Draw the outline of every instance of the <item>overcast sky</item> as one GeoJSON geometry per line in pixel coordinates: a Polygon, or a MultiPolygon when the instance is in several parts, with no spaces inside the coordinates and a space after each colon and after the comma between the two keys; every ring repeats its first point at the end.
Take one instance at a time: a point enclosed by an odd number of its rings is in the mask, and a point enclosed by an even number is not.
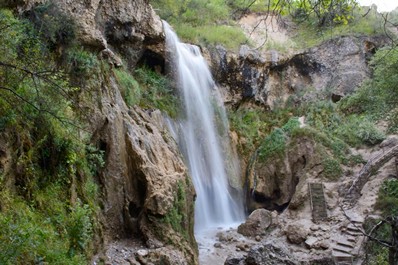
{"type": "Polygon", "coordinates": [[[394,9],[398,6],[398,1],[396,0],[356,0],[363,6],[369,6],[374,3],[375,4],[377,5],[379,13],[380,12],[390,11],[394,9]]]}

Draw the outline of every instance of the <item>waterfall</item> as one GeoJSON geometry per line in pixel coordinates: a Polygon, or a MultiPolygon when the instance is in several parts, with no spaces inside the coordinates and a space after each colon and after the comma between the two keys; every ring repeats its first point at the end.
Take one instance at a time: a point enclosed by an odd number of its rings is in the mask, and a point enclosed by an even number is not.
{"type": "Polygon", "coordinates": [[[225,111],[216,86],[206,62],[197,46],[181,43],[177,36],[166,22],[164,22],[167,49],[170,56],[170,68],[174,75],[183,105],[183,114],[181,120],[173,126],[172,130],[183,154],[190,172],[197,195],[195,206],[195,232],[214,227],[230,225],[244,219],[243,203],[239,199],[234,199],[230,192],[231,188],[227,174],[239,175],[233,164],[233,158],[228,157],[228,124],[225,111]]]}

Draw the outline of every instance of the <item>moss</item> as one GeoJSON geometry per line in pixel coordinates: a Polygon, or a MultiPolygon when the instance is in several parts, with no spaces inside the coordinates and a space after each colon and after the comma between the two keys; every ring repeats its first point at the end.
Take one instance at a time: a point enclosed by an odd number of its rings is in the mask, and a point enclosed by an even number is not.
{"type": "Polygon", "coordinates": [[[188,212],[187,205],[187,201],[185,189],[185,185],[180,180],[177,184],[177,192],[174,198],[174,203],[173,205],[164,218],[164,222],[170,225],[173,229],[175,231],[183,235],[185,239],[189,240],[189,220],[186,214],[188,212]]]}

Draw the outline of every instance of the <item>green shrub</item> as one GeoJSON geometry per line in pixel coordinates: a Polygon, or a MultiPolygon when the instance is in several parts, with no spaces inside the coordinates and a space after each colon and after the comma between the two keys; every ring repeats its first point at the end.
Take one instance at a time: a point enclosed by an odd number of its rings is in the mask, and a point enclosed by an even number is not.
{"type": "MultiPolygon", "coordinates": [[[[15,166],[14,175],[3,177],[7,179],[13,177],[13,184],[0,182],[0,264],[87,264],[87,257],[91,255],[91,230],[95,225],[95,216],[97,209],[97,188],[93,179],[103,165],[102,153],[89,146],[83,129],[86,125],[79,118],[78,108],[71,95],[75,90],[70,84],[70,79],[63,72],[55,60],[56,56],[50,46],[37,37],[41,34],[29,21],[16,18],[8,10],[0,10],[0,61],[4,64],[0,66],[1,86],[0,109],[2,114],[1,129],[8,137],[9,146],[13,151],[12,162],[15,166]]],[[[96,67],[93,58],[83,50],[76,50],[77,56],[73,57],[77,73],[85,75],[87,69],[92,70],[96,67]]],[[[49,36],[50,42],[66,44],[64,39],[49,36]]],[[[45,14],[42,19],[47,19],[45,14]]]]}
{"type": "Polygon", "coordinates": [[[358,113],[366,116],[370,121],[387,120],[389,125],[388,132],[395,132],[398,127],[398,114],[396,110],[398,105],[396,99],[398,96],[398,47],[390,48],[386,47],[377,51],[371,62],[374,71],[372,79],[367,81],[357,92],[341,101],[340,106],[341,110],[350,113],[358,113]]]}
{"type": "Polygon", "coordinates": [[[134,72],[134,76],[140,86],[141,90],[141,99],[139,105],[144,108],[152,108],[158,109],[166,113],[173,118],[177,117],[180,108],[179,101],[173,88],[170,80],[163,76],[150,69],[144,67],[142,68],[137,68],[134,72]]]}
{"type": "Polygon", "coordinates": [[[265,138],[263,142],[260,146],[258,150],[258,154],[259,158],[263,161],[272,156],[278,155],[282,155],[285,151],[287,142],[292,134],[294,130],[298,129],[300,124],[297,118],[293,117],[281,128],[276,128],[265,138]]]}
{"type": "Polygon", "coordinates": [[[24,14],[33,24],[35,28],[38,32],[40,37],[48,44],[51,50],[55,50],[56,47],[61,46],[68,46],[75,40],[76,36],[75,30],[75,25],[73,19],[69,17],[58,8],[57,5],[52,2],[47,2],[47,3],[36,5],[31,9],[24,14]]]}
{"type": "Polygon", "coordinates": [[[174,231],[175,231],[181,234],[187,239],[189,238],[189,234],[187,230],[187,227],[188,223],[187,218],[185,215],[186,211],[187,212],[185,187],[183,183],[179,182],[177,184],[177,193],[175,197],[174,198],[174,202],[173,206],[168,212],[164,218],[163,221],[169,224],[170,224],[174,231]]]}
{"type": "Polygon", "coordinates": [[[340,162],[336,160],[329,157],[327,157],[322,161],[323,169],[324,167],[323,174],[327,179],[332,180],[336,180],[341,176],[343,172],[341,166],[340,167],[340,162]]]}
{"type": "Polygon", "coordinates": [[[142,92],[139,84],[138,83],[131,74],[126,71],[122,69],[114,69],[113,71],[115,75],[117,81],[120,86],[122,96],[127,105],[127,106],[131,107],[135,105],[139,104],[142,98],[142,92]]]}
{"type": "Polygon", "coordinates": [[[99,64],[97,57],[93,54],[85,50],[81,47],[74,47],[67,50],[67,54],[66,58],[67,64],[69,68],[70,73],[74,79],[77,79],[81,82],[76,82],[79,84],[83,84],[85,79],[90,78],[94,73],[99,64]]]}

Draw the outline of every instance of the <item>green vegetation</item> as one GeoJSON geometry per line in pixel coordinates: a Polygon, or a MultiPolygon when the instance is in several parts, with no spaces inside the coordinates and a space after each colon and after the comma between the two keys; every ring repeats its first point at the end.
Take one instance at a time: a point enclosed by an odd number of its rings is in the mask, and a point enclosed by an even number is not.
{"type": "MultiPolygon", "coordinates": [[[[397,229],[394,218],[398,216],[398,179],[387,179],[380,188],[378,199],[376,205],[376,209],[380,210],[382,214],[382,219],[375,219],[367,220],[365,229],[369,234],[372,230],[371,236],[387,243],[392,243],[392,229],[397,229]]],[[[370,240],[365,244],[367,256],[366,264],[395,264],[390,262],[389,258],[389,248],[383,246],[378,242],[370,240]]]]}
{"type": "Polygon", "coordinates": [[[357,93],[343,100],[341,106],[344,111],[350,113],[356,113],[368,117],[371,121],[386,120],[388,123],[388,132],[396,132],[398,128],[398,117],[396,109],[397,105],[398,87],[398,50],[396,47],[392,49],[386,48],[379,50],[373,58],[371,62],[374,71],[373,78],[366,83],[357,93]]]}
{"type": "MultiPolygon", "coordinates": [[[[374,10],[362,10],[354,0],[339,0],[317,1],[300,0],[290,1],[286,0],[256,1],[243,0],[237,1],[209,0],[190,0],[168,1],[152,0],[151,3],[159,15],[173,26],[181,38],[185,41],[209,45],[221,44],[230,49],[237,49],[240,44],[248,44],[248,41],[240,28],[237,24],[237,20],[249,12],[278,15],[283,20],[293,21],[295,25],[295,33],[292,37],[292,41],[283,44],[270,40],[265,43],[264,49],[275,49],[281,52],[285,52],[292,49],[308,48],[319,44],[323,41],[347,34],[355,35],[362,34],[371,35],[384,33],[384,18],[374,10]]],[[[395,17],[391,15],[392,23],[395,17]]]]}
{"type": "Polygon", "coordinates": [[[166,113],[173,118],[177,117],[178,111],[180,109],[178,99],[170,80],[165,77],[146,67],[136,68],[133,74],[124,69],[112,69],[118,83],[121,88],[121,92],[124,100],[129,107],[136,105],[146,109],[158,109],[166,113]]]}
{"type": "Polygon", "coordinates": [[[98,209],[97,200],[98,193],[94,178],[104,164],[103,153],[90,144],[83,129],[85,125],[79,118],[79,110],[74,100],[77,89],[72,85],[74,76],[87,77],[97,61],[95,57],[86,51],[75,48],[72,24],[67,25],[52,7],[39,5],[26,16],[34,22],[16,17],[8,10],[0,10],[0,134],[8,139],[12,152],[10,163],[15,172],[2,171],[0,182],[0,264],[33,264],[37,263],[60,264],[86,264],[93,250],[93,233],[97,226],[96,215],[98,209]],[[65,50],[66,58],[72,67],[66,72],[58,68],[58,63],[65,58],[56,51],[60,47],[65,50]]]}
{"type": "Polygon", "coordinates": [[[270,133],[264,140],[261,144],[258,150],[259,152],[259,157],[262,161],[273,156],[277,155],[282,156],[285,150],[288,138],[290,137],[293,131],[299,128],[299,122],[297,118],[291,118],[281,129],[277,128],[270,133]]]}
{"type": "Polygon", "coordinates": [[[177,184],[177,193],[174,199],[174,203],[172,207],[164,218],[164,222],[170,224],[173,230],[183,235],[185,239],[189,240],[189,236],[188,229],[189,221],[185,215],[187,206],[187,202],[185,189],[185,185],[179,181],[177,184]]]}
{"type": "Polygon", "coordinates": [[[241,44],[246,42],[246,38],[240,28],[231,17],[231,10],[224,0],[184,0],[172,1],[152,0],[151,3],[162,19],[168,21],[175,29],[180,38],[187,42],[211,44],[221,44],[228,48],[237,48],[241,44]]]}

